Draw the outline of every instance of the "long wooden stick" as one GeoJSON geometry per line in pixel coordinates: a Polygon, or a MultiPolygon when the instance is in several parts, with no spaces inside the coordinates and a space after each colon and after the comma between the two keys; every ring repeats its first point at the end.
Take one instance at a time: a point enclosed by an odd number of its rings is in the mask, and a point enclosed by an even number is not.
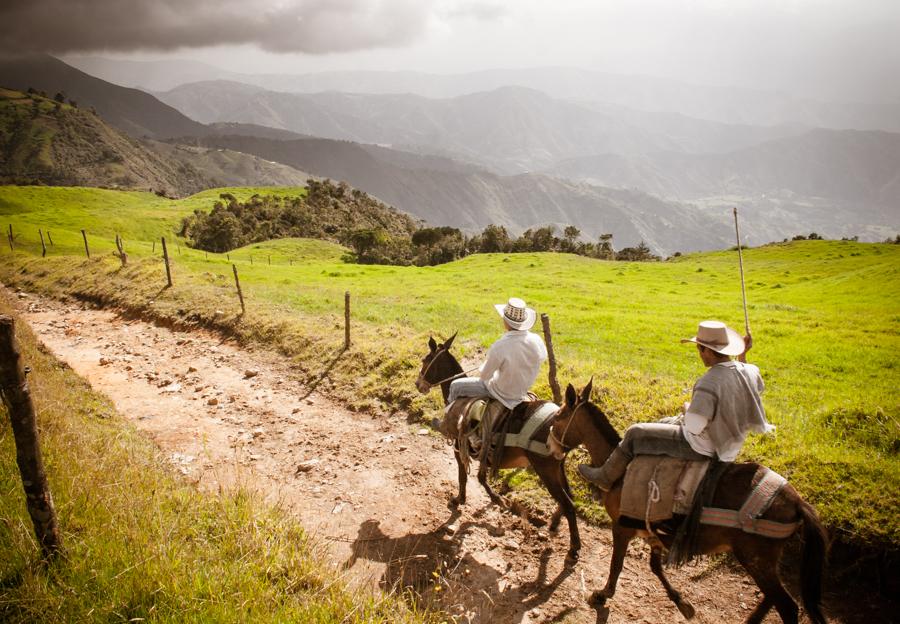
{"type": "Polygon", "coordinates": [[[733,211],[739,259],[740,274],[743,303],[743,308],[745,320],[745,329],[746,335],[750,335],[750,331],[747,300],[742,256],[741,240],[740,237],[738,221],[738,215],[737,208],[734,206],[733,211]]]}
{"type": "Polygon", "coordinates": [[[547,347],[549,364],[548,377],[549,384],[553,395],[554,402],[561,406],[562,397],[560,386],[557,377],[557,371],[555,355],[553,347],[549,316],[545,313],[541,313],[541,318],[546,347],[547,347]]]}

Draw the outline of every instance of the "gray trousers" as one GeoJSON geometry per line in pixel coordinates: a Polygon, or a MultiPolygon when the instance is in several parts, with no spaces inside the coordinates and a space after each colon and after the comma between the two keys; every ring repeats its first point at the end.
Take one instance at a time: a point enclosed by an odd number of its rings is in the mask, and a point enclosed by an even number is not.
{"type": "Polygon", "coordinates": [[[693,450],[684,437],[681,425],[655,422],[635,424],[628,428],[621,442],[613,451],[602,467],[579,466],[579,470],[584,477],[606,491],[610,490],[617,481],[624,476],[629,462],[637,455],[664,455],[687,460],[701,460],[709,458],[693,450]]]}
{"type": "Polygon", "coordinates": [[[448,404],[461,397],[492,397],[484,382],[479,377],[466,377],[452,381],[451,384],[448,397],[448,404]]]}
{"type": "Polygon", "coordinates": [[[618,448],[630,461],[636,455],[666,455],[681,459],[692,460],[708,459],[708,457],[693,450],[685,438],[680,425],[653,422],[649,423],[640,423],[630,426],[626,431],[623,439],[618,448]]]}

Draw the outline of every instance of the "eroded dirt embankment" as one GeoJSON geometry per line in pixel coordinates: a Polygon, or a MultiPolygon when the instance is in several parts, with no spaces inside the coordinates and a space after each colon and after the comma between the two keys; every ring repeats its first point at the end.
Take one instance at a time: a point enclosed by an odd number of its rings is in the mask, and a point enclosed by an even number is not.
{"type": "MultiPolygon", "coordinates": [[[[446,503],[455,490],[456,468],[449,448],[429,430],[395,417],[355,414],[298,384],[287,362],[269,353],[247,351],[212,333],[175,331],[108,312],[6,291],[46,347],[114,401],[118,410],[155,440],[165,457],[187,478],[211,490],[240,483],[257,489],[298,516],[338,572],[361,584],[410,587],[427,603],[435,603],[460,621],[509,623],[530,622],[670,622],[682,620],[649,570],[645,546],[634,543],[614,600],[600,613],[586,606],[585,597],[605,581],[611,549],[609,530],[582,524],[582,561],[567,569],[562,563],[569,542],[565,521],[556,536],[490,504],[474,480],[470,480],[468,505],[453,511],[446,503]]],[[[697,623],[742,622],[759,599],[757,588],[745,574],[728,566],[703,561],[669,573],[674,585],[685,592],[697,609],[697,623]]],[[[880,616],[863,605],[837,617],[835,621],[878,621],[880,616]]],[[[765,622],[779,622],[772,614],[765,622]]]]}

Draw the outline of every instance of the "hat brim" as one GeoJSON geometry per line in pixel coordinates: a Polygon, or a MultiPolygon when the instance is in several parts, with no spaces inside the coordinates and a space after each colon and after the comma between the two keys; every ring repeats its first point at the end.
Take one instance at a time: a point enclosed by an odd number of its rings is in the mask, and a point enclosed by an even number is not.
{"type": "Polygon", "coordinates": [[[516,322],[511,320],[505,316],[504,311],[506,304],[494,304],[495,309],[501,318],[512,328],[518,330],[528,330],[535,324],[536,318],[536,314],[535,310],[526,307],[526,317],[524,321],[520,322],[516,322]]]}
{"type": "Polygon", "coordinates": [[[683,343],[691,342],[703,346],[723,355],[732,356],[736,356],[740,355],[744,352],[745,348],[744,340],[739,333],[729,327],[725,327],[726,333],[728,340],[727,345],[717,345],[710,343],[700,341],[696,335],[694,337],[680,340],[683,343]]]}

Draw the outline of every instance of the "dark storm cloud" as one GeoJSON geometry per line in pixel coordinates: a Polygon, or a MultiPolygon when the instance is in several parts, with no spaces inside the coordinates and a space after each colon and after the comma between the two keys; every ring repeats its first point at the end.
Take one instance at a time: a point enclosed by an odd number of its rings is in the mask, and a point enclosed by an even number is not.
{"type": "Polygon", "coordinates": [[[328,53],[405,45],[416,38],[425,30],[433,8],[431,0],[132,0],[1,0],[0,5],[0,47],[9,51],[62,53],[104,50],[115,51],[156,50],[249,44],[274,52],[328,53]]]}

